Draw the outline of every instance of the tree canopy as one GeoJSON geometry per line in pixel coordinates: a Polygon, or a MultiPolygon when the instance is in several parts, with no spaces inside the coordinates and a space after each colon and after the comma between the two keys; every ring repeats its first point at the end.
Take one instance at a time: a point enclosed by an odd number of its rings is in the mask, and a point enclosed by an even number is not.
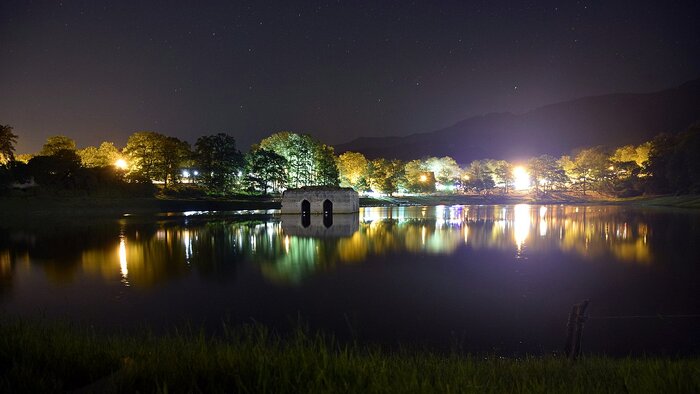
{"type": "Polygon", "coordinates": [[[214,135],[199,137],[195,143],[194,155],[195,159],[195,167],[197,168],[203,183],[212,191],[222,193],[232,190],[234,187],[244,166],[244,161],[243,156],[237,148],[235,138],[225,133],[221,133],[214,135]]]}
{"type": "Polygon", "coordinates": [[[66,136],[58,135],[54,136],[48,137],[39,154],[39,155],[44,156],[51,156],[57,153],[62,150],[76,151],[76,144],[74,140],[66,136]]]}
{"type": "Polygon", "coordinates": [[[9,125],[0,125],[0,165],[4,165],[14,160],[15,145],[17,142],[17,136],[13,132],[13,128],[9,125]]]}

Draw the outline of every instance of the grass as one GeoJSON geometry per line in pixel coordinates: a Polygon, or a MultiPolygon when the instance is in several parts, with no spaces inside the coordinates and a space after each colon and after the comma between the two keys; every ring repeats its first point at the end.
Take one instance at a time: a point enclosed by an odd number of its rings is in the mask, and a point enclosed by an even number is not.
{"type": "Polygon", "coordinates": [[[187,329],[158,337],[151,334],[101,334],[92,329],[63,323],[33,322],[4,319],[0,325],[0,392],[50,392],[70,390],[85,392],[174,392],[315,393],[338,392],[367,393],[591,393],[595,392],[674,393],[700,393],[700,359],[678,359],[585,357],[574,364],[556,357],[533,357],[520,359],[467,355],[457,353],[443,354],[423,350],[385,351],[377,347],[338,343],[331,337],[298,329],[295,333],[282,337],[261,326],[250,326],[225,329],[222,335],[213,338],[187,329]]]}
{"type": "Polygon", "coordinates": [[[635,205],[652,206],[659,206],[683,208],[700,209],[700,195],[683,195],[679,196],[660,196],[647,198],[643,197],[624,200],[624,201],[635,205]]]}

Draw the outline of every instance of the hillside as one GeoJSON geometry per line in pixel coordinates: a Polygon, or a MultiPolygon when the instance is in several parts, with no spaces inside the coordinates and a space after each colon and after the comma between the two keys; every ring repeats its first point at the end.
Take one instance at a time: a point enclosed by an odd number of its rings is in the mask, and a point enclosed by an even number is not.
{"type": "Polygon", "coordinates": [[[441,130],[400,137],[361,138],[336,146],[336,152],[355,151],[361,152],[370,158],[382,157],[406,160],[428,156],[441,156],[448,155],[463,163],[476,159],[489,158],[516,160],[545,153],[556,155],[568,153],[576,148],[599,145],[615,146],[640,143],[662,132],[679,132],[700,119],[700,78],[675,88],[644,94],[611,94],[583,98],[545,106],[522,114],[496,113],[469,118],[441,130]]]}

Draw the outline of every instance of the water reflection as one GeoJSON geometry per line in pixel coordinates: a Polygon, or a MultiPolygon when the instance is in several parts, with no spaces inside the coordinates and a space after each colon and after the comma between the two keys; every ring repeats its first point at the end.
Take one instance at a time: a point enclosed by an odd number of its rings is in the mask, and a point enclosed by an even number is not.
{"type": "Polygon", "coordinates": [[[514,259],[524,259],[553,251],[576,254],[593,260],[603,258],[638,264],[651,264],[654,260],[652,226],[647,214],[613,207],[532,206],[523,204],[512,206],[461,206],[365,208],[357,215],[335,215],[331,226],[316,214],[305,224],[300,217],[265,216],[258,220],[242,220],[246,217],[210,217],[193,215],[153,220],[124,219],[94,228],[55,232],[41,231],[28,235],[26,231],[0,233],[0,276],[4,284],[10,281],[20,256],[43,269],[53,282],[72,282],[79,271],[119,282],[125,286],[148,287],[195,272],[203,277],[217,280],[235,275],[239,262],[253,262],[268,280],[280,283],[298,283],[313,273],[331,270],[338,264],[357,264],[376,256],[392,254],[452,254],[459,248],[500,251],[514,259]]]}

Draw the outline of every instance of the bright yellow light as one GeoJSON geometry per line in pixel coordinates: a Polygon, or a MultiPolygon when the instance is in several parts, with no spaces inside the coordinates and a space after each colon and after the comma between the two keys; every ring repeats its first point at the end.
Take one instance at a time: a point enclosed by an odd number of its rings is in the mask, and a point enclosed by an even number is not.
{"type": "Polygon", "coordinates": [[[118,169],[125,170],[128,168],[128,164],[127,163],[124,159],[118,159],[114,164],[118,169]]]}
{"type": "Polygon", "coordinates": [[[126,284],[128,279],[128,269],[126,249],[126,238],[122,236],[120,239],[118,253],[120,266],[120,270],[123,280],[126,284]]]}
{"type": "Polygon", "coordinates": [[[519,204],[514,206],[513,227],[513,234],[517,249],[518,257],[521,255],[526,240],[527,240],[530,230],[531,219],[530,214],[530,206],[526,204],[519,204]]]}
{"type": "Polygon", "coordinates": [[[531,184],[530,177],[528,173],[525,168],[521,166],[518,166],[513,169],[514,182],[513,183],[515,190],[524,190],[529,188],[531,184]]]}
{"type": "Polygon", "coordinates": [[[426,182],[427,180],[427,176],[425,175],[421,175],[420,177],[420,181],[422,182],[426,182]]]}

